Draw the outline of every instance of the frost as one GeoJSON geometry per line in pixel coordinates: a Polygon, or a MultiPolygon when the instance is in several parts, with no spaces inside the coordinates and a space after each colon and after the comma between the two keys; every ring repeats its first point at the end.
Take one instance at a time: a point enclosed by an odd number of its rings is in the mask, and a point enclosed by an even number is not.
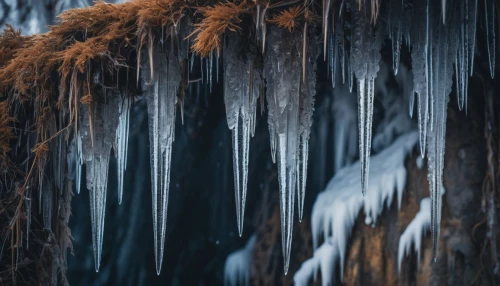
{"type": "Polygon", "coordinates": [[[349,235],[361,209],[363,209],[366,218],[366,222],[375,225],[377,217],[383,212],[384,205],[390,207],[396,193],[399,208],[401,204],[402,195],[406,179],[405,158],[413,149],[418,139],[418,135],[415,131],[401,136],[390,146],[372,157],[372,163],[378,167],[370,169],[370,175],[371,179],[367,187],[369,191],[365,197],[358,191],[361,187],[359,170],[360,166],[359,162],[338,171],[328,184],[325,190],[319,194],[314,204],[311,223],[313,240],[314,256],[312,260],[308,260],[294,277],[294,281],[299,285],[307,285],[298,282],[311,278],[319,264],[321,268],[324,285],[331,284],[334,267],[330,267],[336,263],[340,263],[340,272],[342,276],[349,235]],[[318,243],[323,233],[325,243],[318,249],[318,243]],[[325,280],[328,276],[330,280],[325,280]]]}
{"type": "Polygon", "coordinates": [[[249,283],[250,271],[254,247],[256,242],[256,235],[253,235],[248,241],[245,246],[245,247],[230,254],[226,259],[224,267],[224,285],[227,286],[248,285],[249,283]]]}
{"type": "Polygon", "coordinates": [[[224,75],[225,73],[224,88],[227,122],[232,134],[233,160],[235,194],[238,230],[240,236],[242,235],[248,176],[249,147],[250,135],[255,133],[255,118],[260,81],[254,69],[252,60],[244,61],[238,57],[239,53],[238,46],[239,40],[234,32],[228,36],[227,44],[224,50],[224,75]]]}

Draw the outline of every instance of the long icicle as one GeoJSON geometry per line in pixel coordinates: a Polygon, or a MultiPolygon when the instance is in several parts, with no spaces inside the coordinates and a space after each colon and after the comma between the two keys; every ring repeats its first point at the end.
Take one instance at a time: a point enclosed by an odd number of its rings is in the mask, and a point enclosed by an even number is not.
{"type": "MultiPolygon", "coordinates": [[[[305,36],[303,38],[305,48],[303,50],[305,62],[302,78],[306,80],[301,82],[299,100],[299,136],[298,143],[297,166],[297,173],[296,177],[298,189],[297,188],[298,207],[299,221],[302,221],[304,210],[304,205],[307,177],[308,158],[309,148],[309,139],[312,123],[312,117],[314,108],[315,86],[316,55],[312,40],[305,36]]],[[[307,32],[307,26],[304,26],[304,36],[307,32]]]]}
{"type": "Polygon", "coordinates": [[[495,28],[496,22],[495,16],[496,12],[495,1],[490,1],[486,0],[484,1],[485,15],[485,25],[488,55],[491,78],[494,78],[495,68],[495,63],[496,53],[495,55],[496,47],[496,33],[495,28]]]}
{"type": "Polygon", "coordinates": [[[118,186],[118,202],[120,205],[122,201],[123,191],[123,187],[124,173],[126,169],[128,146],[129,122],[129,116],[130,112],[131,100],[127,94],[121,100],[119,106],[119,122],[116,133],[116,152],[117,164],[118,186]]]}
{"type": "Polygon", "coordinates": [[[154,70],[154,77],[151,86],[147,87],[146,93],[148,114],[149,118],[149,131],[151,167],[154,238],[155,258],[157,274],[159,275],[163,259],[169,188],[172,145],[174,139],[176,110],[175,105],[177,101],[177,90],[181,80],[180,75],[180,69],[178,58],[171,53],[167,55],[159,46],[153,48],[154,70]]]}
{"type": "MultiPolygon", "coordinates": [[[[358,91],[358,117],[359,139],[359,147],[361,167],[361,187],[363,195],[366,195],[366,191],[368,183],[369,165],[371,146],[372,126],[374,87],[374,80],[379,69],[380,53],[381,48],[384,28],[380,27],[375,31],[371,26],[366,16],[365,11],[359,11],[355,10],[353,13],[353,25],[351,63],[353,71],[356,74],[358,91]]],[[[363,9],[369,9],[365,5],[363,9]]]]}
{"type": "Polygon", "coordinates": [[[301,76],[302,56],[299,51],[303,50],[302,34],[297,31],[291,32],[281,29],[273,28],[268,35],[269,48],[266,52],[267,57],[265,63],[266,77],[268,84],[268,107],[270,111],[269,124],[271,136],[277,141],[277,156],[280,203],[282,247],[284,262],[284,273],[288,272],[291,249],[293,226],[295,192],[297,188],[297,157],[299,134],[299,100],[301,76]]]}
{"type": "MultiPolygon", "coordinates": [[[[81,122],[82,142],[82,151],[84,159],[86,163],[87,177],[87,187],[89,190],[91,211],[92,233],[94,252],[95,268],[96,272],[99,270],[101,258],[105,217],[105,211],[109,165],[111,153],[111,149],[115,139],[115,133],[118,123],[118,107],[115,100],[108,99],[108,103],[98,103],[93,101],[85,108],[81,110],[82,118],[81,122]]],[[[100,75],[98,74],[93,78],[98,83],[100,75]]]]}
{"type": "Polygon", "coordinates": [[[227,34],[227,44],[225,48],[223,61],[225,78],[224,83],[224,95],[228,125],[232,133],[233,161],[235,196],[238,232],[241,238],[244,224],[244,214],[247,190],[249,153],[249,146],[250,136],[253,132],[258,93],[258,88],[254,86],[256,82],[253,64],[250,60],[243,62],[238,58],[239,52],[238,48],[239,38],[236,33],[227,34]]]}

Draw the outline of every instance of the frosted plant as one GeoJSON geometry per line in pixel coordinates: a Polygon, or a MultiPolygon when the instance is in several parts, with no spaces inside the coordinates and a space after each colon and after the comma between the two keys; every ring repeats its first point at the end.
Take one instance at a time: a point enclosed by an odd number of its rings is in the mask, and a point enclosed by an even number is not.
{"type": "Polygon", "coordinates": [[[224,73],[225,71],[224,90],[227,121],[232,134],[233,158],[235,196],[237,215],[237,222],[239,234],[241,237],[243,230],[244,213],[247,189],[248,175],[248,164],[250,135],[255,133],[255,120],[260,81],[254,68],[253,60],[244,61],[238,57],[239,53],[238,46],[239,42],[239,38],[234,32],[227,36],[227,44],[224,49],[224,73]]]}
{"type": "Polygon", "coordinates": [[[224,267],[224,285],[226,286],[249,285],[250,270],[252,261],[253,252],[256,241],[256,235],[253,235],[246,243],[245,247],[230,254],[226,259],[224,267]]]}

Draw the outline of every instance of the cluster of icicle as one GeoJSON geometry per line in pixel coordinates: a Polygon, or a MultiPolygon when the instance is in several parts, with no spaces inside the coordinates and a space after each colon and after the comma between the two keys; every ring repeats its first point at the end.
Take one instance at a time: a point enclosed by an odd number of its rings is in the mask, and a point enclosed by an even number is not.
{"type": "Polygon", "coordinates": [[[454,67],[455,73],[457,100],[460,109],[467,108],[467,95],[468,79],[473,73],[474,54],[476,47],[476,32],[479,21],[483,19],[484,23],[491,76],[494,77],[495,61],[495,1],[479,1],[485,7],[478,7],[478,0],[459,1],[456,5],[442,1],[425,0],[409,2],[398,0],[384,1],[385,7],[371,7],[372,3],[365,2],[364,6],[356,5],[357,1],[344,1],[336,7],[328,1],[324,7],[324,21],[330,10],[339,12],[339,17],[333,17],[335,31],[324,26],[326,54],[332,76],[332,84],[335,84],[337,64],[339,60],[343,81],[347,75],[348,82],[352,89],[354,73],[357,83],[359,136],[359,146],[361,166],[361,188],[364,195],[368,184],[369,162],[371,144],[374,86],[373,82],[378,71],[379,53],[383,39],[387,36],[392,40],[393,70],[396,75],[399,67],[400,50],[403,42],[411,49],[414,88],[410,95],[410,116],[413,115],[414,94],[417,93],[417,105],[419,126],[421,155],[428,158],[428,178],[431,190],[431,226],[433,241],[434,255],[437,259],[441,209],[441,192],[446,128],[447,106],[452,86],[454,67]],[[379,9],[387,9],[386,13],[381,13],[376,21],[370,15],[379,9]],[[345,51],[345,41],[350,41],[350,52],[345,51]],[[484,12],[482,19],[478,14],[479,10],[484,12]],[[343,17],[350,10],[350,18],[343,17]],[[344,35],[344,30],[350,31],[350,35],[344,35]]]}
{"type": "MultiPolygon", "coordinates": [[[[328,62],[333,86],[339,65],[343,83],[347,80],[351,92],[355,82],[357,87],[361,193],[370,197],[368,180],[371,143],[375,79],[379,70],[380,50],[386,34],[392,39],[394,73],[398,72],[401,45],[405,42],[411,49],[414,89],[410,94],[412,104],[417,93],[421,156],[427,155],[431,190],[431,223],[435,257],[438,251],[439,226],[441,210],[441,188],[445,141],[446,111],[451,89],[454,64],[459,106],[467,108],[467,78],[472,74],[478,18],[478,0],[465,0],[454,6],[444,1],[413,1],[413,6],[402,0],[386,0],[381,7],[377,1],[365,1],[359,6],[359,0],[346,1],[324,1],[323,9],[324,54],[328,62]],[[387,8],[387,13],[378,12],[387,8]]],[[[228,126],[232,132],[233,161],[238,230],[242,234],[248,176],[249,140],[255,129],[257,99],[265,82],[272,158],[278,168],[283,252],[285,274],[288,270],[292,238],[295,198],[297,192],[299,219],[302,219],[308,159],[308,143],[314,107],[316,51],[313,36],[308,36],[308,25],[289,31],[272,26],[268,31],[263,20],[265,13],[259,6],[256,24],[259,45],[264,55],[264,66],[262,70],[256,69],[253,57],[240,58],[237,34],[228,33],[223,49],[224,87],[228,126]]],[[[188,60],[189,42],[176,30],[188,26],[181,23],[168,33],[179,38],[168,45],[163,36],[146,57],[150,62],[142,66],[142,85],[148,106],[155,252],[157,272],[161,270],[166,224],[171,153],[174,139],[177,95],[181,81],[180,70],[181,60],[188,60]]],[[[109,161],[112,147],[118,162],[119,197],[121,201],[127,154],[127,144],[131,101],[128,94],[115,95],[103,90],[104,102],[95,102],[75,112],[80,116],[75,130],[74,151],[77,155],[75,166],[77,193],[80,187],[81,169],[84,162],[87,169],[87,187],[90,191],[92,226],[96,271],[99,267],[102,246],[109,161]]],[[[483,1],[487,43],[492,77],[495,69],[495,1],[483,1]]],[[[202,76],[212,86],[213,54],[207,59],[201,59],[202,76]]],[[[219,57],[217,52],[215,63],[218,77],[219,57]]],[[[102,75],[96,74],[93,83],[98,84],[102,75]]],[[[40,183],[40,194],[46,193],[40,183]]]]}
{"type": "MultiPolygon", "coordinates": [[[[74,151],[76,155],[76,191],[80,193],[82,166],[84,162],[86,166],[86,185],[89,190],[91,211],[92,232],[95,266],[96,272],[99,269],[102,251],[108,178],[109,163],[112,149],[114,146],[114,153],[117,160],[118,190],[119,203],[121,203],[123,190],[123,178],[126,166],[131,98],[127,95],[113,94],[103,89],[102,91],[96,91],[94,95],[100,94],[95,98],[102,98],[103,102],[93,102],[87,107],[82,106],[78,112],[80,114],[79,123],[75,129],[74,151]]],[[[94,76],[94,83],[99,85],[101,76],[98,71],[94,76]]]]}
{"type": "Polygon", "coordinates": [[[266,96],[268,107],[268,121],[273,162],[277,161],[279,188],[282,240],[285,275],[288,271],[292,239],[295,201],[295,194],[297,191],[299,216],[299,220],[302,220],[306,182],[308,155],[308,143],[312,121],[312,115],[314,108],[315,82],[315,47],[307,42],[307,31],[290,33],[283,29],[271,29],[268,35],[265,62],[264,66],[267,92],[266,96]]]}
{"type": "MultiPolygon", "coordinates": [[[[267,36],[267,50],[265,50],[264,76],[266,80],[269,131],[270,135],[272,159],[278,165],[282,239],[285,274],[288,269],[292,238],[295,201],[296,192],[298,200],[299,219],[302,220],[308,157],[308,144],[312,119],[315,91],[315,51],[307,36],[307,27],[302,31],[295,31],[291,33],[283,29],[272,28],[267,36]]],[[[261,74],[254,67],[254,58],[244,59],[240,57],[239,38],[234,32],[226,36],[223,58],[225,78],[224,85],[225,101],[228,125],[232,133],[234,179],[238,229],[241,237],[243,229],[244,210],[247,190],[249,145],[250,135],[254,136],[257,105],[262,83],[261,74]]]]}

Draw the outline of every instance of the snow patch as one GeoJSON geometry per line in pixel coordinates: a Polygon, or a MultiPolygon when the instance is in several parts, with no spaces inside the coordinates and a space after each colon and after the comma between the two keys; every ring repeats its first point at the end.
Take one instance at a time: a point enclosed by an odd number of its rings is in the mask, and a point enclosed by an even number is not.
{"type": "Polygon", "coordinates": [[[252,259],[252,255],[256,240],[256,235],[253,235],[248,241],[245,246],[245,247],[230,254],[228,256],[226,259],[224,269],[224,285],[228,286],[239,285],[249,285],[250,267],[252,259]]]}
{"type": "Polygon", "coordinates": [[[308,285],[306,283],[319,267],[322,272],[322,279],[323,285],[332,284],[334,266],[338,258],[342,277],[345,254],[350,233],[359,213],[363,208],[367,223],[375,225],[377,217],[383,212],[384,203],[388,208],[392,202],[396,191],[399,209],[401,203],[403,190],[405,185],[407,172],[404,163],[406,158],[418,141],[418,132],[412,132],[401,136],[390,146],[371,158],[372,164],[377,167],[369,169],[371,179],[368,184],[366,198],[361,193],[360,175],[359,171],[360,165],[359,161],[352,165],[342,169],[332,178],[323,192],[319,194],[313,207],[312,222],[313,247],[315,251],[314,256],[303,264],[294,277],[295,285],[308,285]],[[323,234],[325,243],[318,248],[319,236],[323,234]]]}
{"type": "Polygon", "coordinates": [[[398,273],[401,269],[401,264],[405,254],[409,254],[411,249],[411,245],[414,244],[414,248],[417,253],[417,257],[418,261],[417,265],[420,265],[420,256],[422,240],[422,237],[427,231],[430,227],[431,221],[431,211],[430,207],[431,201],[429,197],[428,197],[421,200],[420,205],[420,209],[414,218],[407,227],[401,236],[399,241],[398,252],[398,273]]]}

